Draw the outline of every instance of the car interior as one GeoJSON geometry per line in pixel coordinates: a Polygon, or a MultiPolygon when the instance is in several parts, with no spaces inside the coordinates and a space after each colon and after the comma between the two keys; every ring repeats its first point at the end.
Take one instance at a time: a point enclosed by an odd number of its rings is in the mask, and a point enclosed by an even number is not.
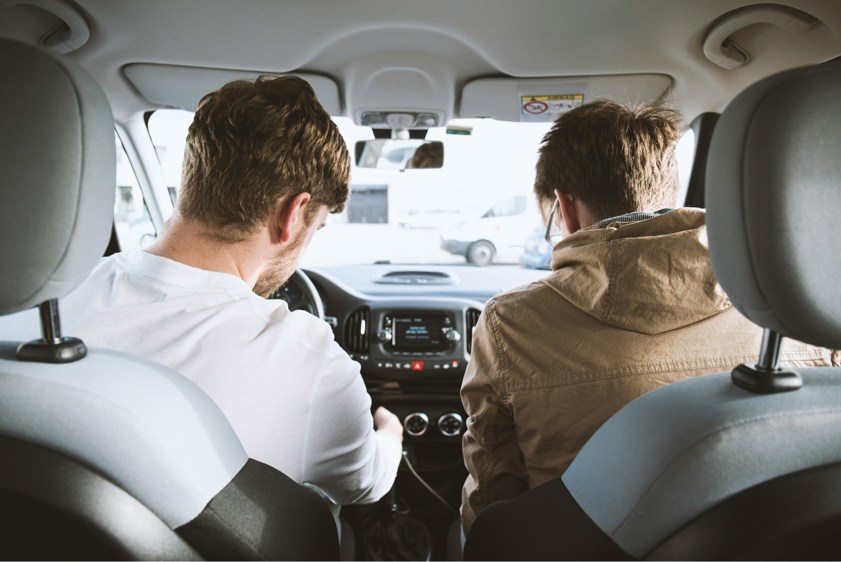
{"type": "Polygon", "coordinates": [[[839,440],[836,369],[780,370],[775,355],[784,336],[839,350],[835,219],[838,215],[841,135],[841,4],[834,0],[708,0],[427,0],[409,3],[396,0],[0,0],[0,95],[2,272],[0,276],[0,556],[5,559],[352,559],[360,560],[837,558],[839,440]],[[393,490],[375,504],[342,506],[338,516],[312,491],[248,456],[219,408],[183,375],[143,358],[97,348],[61,331],[61,302],[104,255],[148,245],[164,228],[177,198],[186,129],[201,96],[233,80],[290,74],[307,79],[346,139],[352,163],[349,204],[317,233],[293,277],[271,297],[328,322],[339,345],[358,363],[373,404],[391,409],[404,424],[404,455],[393,490]],[[485,510],[465,541],[459,526],[460,490],[467,475],[460,446],[467,416],[458,393],[470,357],[472,331],[488,298],[547,275],[548,254],[524,258],[530,232],[546,229],[532,195],[537,147],[557,115],[599,97],[627,104],[662,102],[682,112],[681,191],[675,206],[707,207],[711,257],[722,287],[743,314],[767,331],[756,365],[673,384],[633,401],[601,427],[561,478],[485,510]],[[447,238],[500,200],[529,200],[518,249],[496,247],[490,234],[447,238]],[[427,144],[442,149],[443,159],[423,166],[412,156],[427,144]],[[39,334],[23,329],[23,318],[37,319],[39,334]]]}

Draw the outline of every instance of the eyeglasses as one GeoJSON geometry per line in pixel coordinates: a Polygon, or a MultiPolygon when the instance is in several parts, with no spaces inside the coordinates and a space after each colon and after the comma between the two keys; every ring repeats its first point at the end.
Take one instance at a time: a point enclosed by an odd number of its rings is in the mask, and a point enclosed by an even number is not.
{"type": "Polygon", "coordinates": [[[545,238],[545,241],[551,244],[553,242],[552,237],[552,228],[554,225],[554,216],[559,206],[559,201],[556,197],[555,199],[548,216],[547,225],[544,238],[545,238]]]}

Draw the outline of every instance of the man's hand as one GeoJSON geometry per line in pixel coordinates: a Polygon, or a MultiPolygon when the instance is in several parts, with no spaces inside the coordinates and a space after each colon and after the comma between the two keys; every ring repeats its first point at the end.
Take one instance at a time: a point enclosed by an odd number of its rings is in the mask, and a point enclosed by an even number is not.
{"type": "Polygon", "coordinates": [[[397,416],[387,409],[381,406],[376,409],[373,415],[374,422],[377,431],[382,431],[394,435],[402,444],[403,436],[403,427],[397,416]]]}

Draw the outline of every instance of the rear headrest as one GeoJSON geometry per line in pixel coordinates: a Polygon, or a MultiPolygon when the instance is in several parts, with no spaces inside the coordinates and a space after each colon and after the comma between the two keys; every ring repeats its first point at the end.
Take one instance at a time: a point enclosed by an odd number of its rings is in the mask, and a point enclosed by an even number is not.
{"type": "Polygon", "coordinates": [[[753,322],[787,336],[826,347],[841,348],[841,238],[837,229],[841,215],[841,60],[786,72],[758,81],[733,100],[720,117],[713,135],[707,169],[706,201],[709,245],[716,276],[736,307],[753,322]]]}
{"type": "Polygon", "coordinates": [[[31,45],[0,39],[0,73],[3,83],[0,93],[0,227],[0,315],[29,308],[48,299],[64,296],[87,275],[103,252],[108,240],[112,221],[116,178],[115,136],[110,106],[98,84],[80,67],[68,59],[31,45]]]}

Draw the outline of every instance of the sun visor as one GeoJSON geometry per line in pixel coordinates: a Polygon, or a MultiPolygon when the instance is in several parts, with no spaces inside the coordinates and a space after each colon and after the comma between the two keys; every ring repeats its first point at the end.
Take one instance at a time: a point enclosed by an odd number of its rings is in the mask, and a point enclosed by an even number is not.
{"type": "MultiPolygon", "coordinates": [[[[142,96],[151,103],[166,107],[174,107],[192,111],[203,96],[234,80],[253,80],[262,75],[284,75],[288,73],[262,72],[250,72],[222,69],[140,63],[126,65],[123,70],[125,76],[142,96]]],[[[338,88],[333,80],[321,75],[294,72],[289,74],[297,76],[307,81],[313,88],[322,106],[332,115],[342,114],[338,88]]]]}
{"type": "Polygon", "coordinates": [[[608,99],[620,103],[632,105],[659,100],[667,95],[673,82],[669,76],[660,74],[635,74],[626,75],[527,79],[507,78],[482,78],[467,83],[463,89],[459,116],[465,118],[488,117],[504,121],[539,122],[550,122],[564,112],[585,102],[597,99],[608,99]]]}

